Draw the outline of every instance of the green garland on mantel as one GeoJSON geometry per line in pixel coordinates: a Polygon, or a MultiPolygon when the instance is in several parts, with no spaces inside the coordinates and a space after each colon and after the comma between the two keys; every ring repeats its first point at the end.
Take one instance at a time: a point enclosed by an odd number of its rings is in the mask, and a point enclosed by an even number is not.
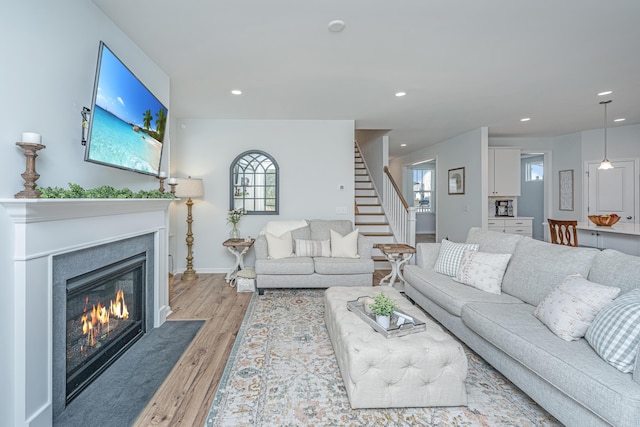
{"type": "Polygon", "coordinates": [[[64,189],[60,187],[40,187],[41,198],[54,199],[102,199],[106,198],[129,199],[148,199],[173,198],[175,197],[171,192],[162,193],[158,190],[142,190],[135,192],[127,188],[119,189],[109,186],[103,186],[91,189],[85,189],[77,184],[69,183],[69,189],[64,189]]]}

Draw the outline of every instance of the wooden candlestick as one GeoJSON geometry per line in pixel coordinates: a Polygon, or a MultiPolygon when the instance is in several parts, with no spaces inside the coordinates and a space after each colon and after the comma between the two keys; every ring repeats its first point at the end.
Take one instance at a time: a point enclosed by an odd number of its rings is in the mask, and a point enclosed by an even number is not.
{"type": "Polygon", "coordinates": [[[37,151],[46,148],[46,146],[38,143],[16,142],[16,144],[23,149],[26,160],[26,168],[25,172],[21,174],[22,178],[26,181],[24,185],[25,189],[16,194],[15,193],[15,198],[38,198],[41,196],[41,192],[36,189],[36,185],[35,181],[41,176],[36,171],[36,163],[37,151]]]}
{"type": "Polygon", "coordinates": [[[161,177],[159,176],[157,177],[160,182],[159,189],[160,193],[165,193],[164,180],[165,182],[166,177],[161,177]]]}

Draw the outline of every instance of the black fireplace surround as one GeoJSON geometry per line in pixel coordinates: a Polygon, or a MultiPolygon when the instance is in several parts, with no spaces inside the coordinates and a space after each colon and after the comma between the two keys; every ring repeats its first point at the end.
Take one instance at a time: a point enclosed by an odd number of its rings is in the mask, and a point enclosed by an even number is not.
{"type": "Polygon", "coordinates": [[[67,404],[144,334],[146,330],[153,328],[154,276],[154,234],[151,233],[57,255],[52,258],[53,286],[53,359],[53,419],[63,412],[67,404]]]}

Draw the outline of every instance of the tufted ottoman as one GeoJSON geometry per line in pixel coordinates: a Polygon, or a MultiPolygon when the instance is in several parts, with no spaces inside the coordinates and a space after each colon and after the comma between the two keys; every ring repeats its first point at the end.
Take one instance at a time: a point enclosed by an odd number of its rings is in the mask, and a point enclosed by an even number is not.
{"type": "Polygon", "coordinates": [[[457,406],[468,404],[464,381],[467,375],[467,360],[461,345],[417,308],[410,303],[397,291],[390,287],[333,287],[326,290],[324,299],[325,307],[325,321],[352,408],[426,407],[431,406],[457,406]],[[373,296],[382,291],[398,302],[401,310],[425,322],[427,331],[388,339],[376,332],[354,313],[347,310],[347,302],[362,296],[373,296]]]}

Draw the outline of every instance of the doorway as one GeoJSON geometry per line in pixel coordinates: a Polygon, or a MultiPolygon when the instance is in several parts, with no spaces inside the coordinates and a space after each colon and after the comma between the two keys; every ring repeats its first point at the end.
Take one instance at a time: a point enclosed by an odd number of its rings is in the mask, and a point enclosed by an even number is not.
{"type": "Polygon", "coordinates": [[[403,190],[404,196],[408,204],[416,209],[416,231],[415,242],[420,243],[435,242],[436,228],[436,216],[437,202],[436,191],[436,159],[432,159],[406,166],[403,171],[403,190]]]}
{"type": "Polygon", "coordinates": [[[612,162],[614,169],[602,170],[598,169],[600,162],[587,162],[584,169],[588,171],[585,177],[584,198],[585,202],[583,218],[586,222],[588,215],[602,215],[615,213],[620,216],[620,223],[638,223],[637,217],[638,207],[637,186],[638,160],[625,159],[612,162]]]}

